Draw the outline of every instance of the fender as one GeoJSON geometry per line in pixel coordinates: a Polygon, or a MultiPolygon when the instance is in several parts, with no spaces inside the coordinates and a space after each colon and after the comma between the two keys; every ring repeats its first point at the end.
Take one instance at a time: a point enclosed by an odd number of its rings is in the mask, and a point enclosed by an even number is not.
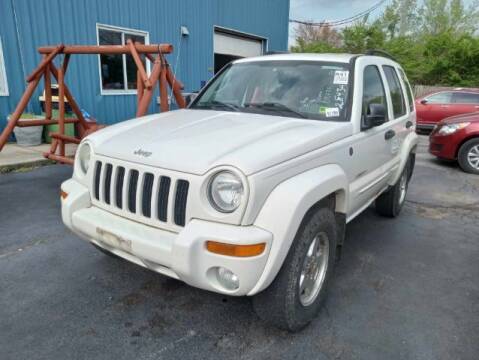
{"type": "Polygon", "coordinates": [[[345,213],[347,208],[348,190],[348,181],[346,175],[339,165],[329,164],[302,173],[281,183],[271,192],[256,219],[253,225],[270,230],[273,234],[273,242],[265,268],[258,282],[248,295],[254,295],[269,286],[279,271],[286,257],[301,223],[308,210],[320,200],[336,192],[336,212],[345,213]]]}
{"type": "Polygon", "coordinates": [[[410,132],[405,138],[401,148],[399,156],[401,160],[397,169],[390,179],[388,183],[391,187],[398,181],[407,162],[409,158],[409,154],[412,152],[415,153],[417,144],[419,140],[418,135],[414,132],[410,132]]]}

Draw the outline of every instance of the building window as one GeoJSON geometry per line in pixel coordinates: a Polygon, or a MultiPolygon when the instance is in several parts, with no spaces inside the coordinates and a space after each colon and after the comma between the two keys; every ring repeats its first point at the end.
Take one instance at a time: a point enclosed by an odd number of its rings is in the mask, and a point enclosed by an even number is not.
{"type": "Polygon", "coordinates": [[[5,65],[3,51],[3,47],[1,39],[0,40],[0,96],[7,96],[9,95],[7,79],[5,65]]]}
{"type": "MultiPolygon", "coordinates": [[[[99,60],[101,87],[101,92],[103,95],[114,94],[136,94],[137,68],[135,63],[131,55],[121,54],[116,55],[99,55],[99,60]]],[[[148,32],[97,24],[97,31],[98,45],[125,45],[130,38],[133,42],[138,42],[142,44],[149,44],[149,36],[148,32]]],[[[149,64],[146,63],[144,56],[141,56],[147,73],[149,73],[149,64]]]]}

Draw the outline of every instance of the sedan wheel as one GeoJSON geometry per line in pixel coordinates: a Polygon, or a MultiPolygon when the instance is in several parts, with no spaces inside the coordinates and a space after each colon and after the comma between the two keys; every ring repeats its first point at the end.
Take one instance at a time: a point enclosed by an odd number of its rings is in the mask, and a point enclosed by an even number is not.
{"type": "Polygon", "coordinates": [[[458,152],[458,161],[461,168],[466,172],[475,174],[479,174],[479,138],[472,138],[464,143],[460,148],[458,152]]]}
{"type": "Polygon", "coordinates": [[[467,156],[468,161],[471,166],[472,167],[478,170],[479,170],[479,145],[476,145],[471,148],[468,153],[467,156]]]}

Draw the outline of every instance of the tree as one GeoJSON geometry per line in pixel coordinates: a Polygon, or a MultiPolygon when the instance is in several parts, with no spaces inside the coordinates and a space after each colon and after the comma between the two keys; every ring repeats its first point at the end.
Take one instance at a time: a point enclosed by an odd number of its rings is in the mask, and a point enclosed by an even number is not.
{"type": "Polygon", "coordinates": [[[475,1],[466,9],[463,4],[463,0],[424,0],[424,4],[419,10],[421,17],[421,29],[424,34],[429,35],[437,35],[448,32],[459,35],[464,34],[473,34],[479,29],[478,25],[479,19],[479,1],[475,1]]]}
{"type": "Polygon", "coordinates": [[[383,49],[390,53],[404,68],[410,80],[413,84],[479,87],[479,0],[475,0],[469,7],[465,7],[462,0],[424,0],[420,6],[417,0],[394,0],[376,20],[371,22],[366,17],[350,26],[335,31],[334,38],[341,41],[331,41],[331,37],[326,34],[315,36],[310,35],[315,33],[312,29],[298,37],[298,44],[290,50],[299,52],[338,52],[363,53],[369,49],[383,49]]]}
{"type": "Polygon", "coordinates": [[[342,33],[343,39],[343,48],[346,52],[355,53],[363,53],[369,49],[380,49],[384,47],[385,37],[384,33],[377,24],[370,25],[362,23],[357,23],[350,27],[344,28],[342,33]]]}
{"type": "Polygon", "coordinates": [[[418,21],[419,21],[417,5],[417,0],[394,0],[391,4],[387,6],[382,14],[377,21],[377,25],[381,27],[387,34],[387,38],[391,39],[397,36],[405,36],[411,34],[417,27],[418,21]]]}
{"type": "Polygon", "coordinates": [[[479,38],[468,34],[464,34],[458,37],[452,32],[446,32],[433,36],[428,36],[425,44],[424,55],[427,60],[427,66],[422,77],[423,84],[440,85],[447,85],[473,87],[478,87],[479,83],[479,38]]]}
{"type": "Polygon", "coordinates": [[[306,24],[298,24],[295,30],[297,43],[301,43],[306,44],[320,42],[328,44],[335,47],[339,47],[341,43],[341,37],[339,33],[335,28],[330,26],[327,22],[322,22],[318,25],[306,24]]]}

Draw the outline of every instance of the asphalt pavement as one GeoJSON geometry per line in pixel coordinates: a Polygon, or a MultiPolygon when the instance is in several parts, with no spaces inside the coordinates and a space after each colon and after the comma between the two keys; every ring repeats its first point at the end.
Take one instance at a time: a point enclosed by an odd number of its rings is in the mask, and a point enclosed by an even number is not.
{"type": "Polygon", "coordinates": [[[250,299],[227,297],[193,288],[127,262],[107,257],[65,229],[60,218],[59,185],[71,175],[71,167],[58,165],[45,166],[31,171],[0,174],[0,359],[322,359],[479,359],[479,176],[465,174],[456,165],[437,161],[425,152],[425,138],[422,138],[415,170],[403,212],[397,219],[381,218],[370,208],[349,224],[342,258],[336,269],[326,304],[317,319],[300,333],[292,334],[265,326],[253,312],[250,299]]]}

